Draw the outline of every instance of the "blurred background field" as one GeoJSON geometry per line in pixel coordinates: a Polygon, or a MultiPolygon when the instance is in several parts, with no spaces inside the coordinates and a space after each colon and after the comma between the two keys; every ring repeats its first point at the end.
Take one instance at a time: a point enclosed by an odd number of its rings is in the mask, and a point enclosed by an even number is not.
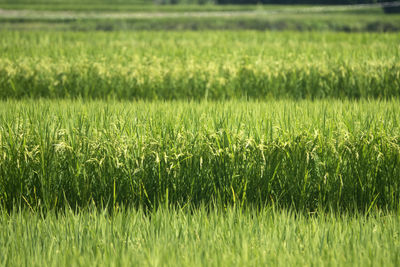
{"type": "MultiPolygon", "coordinates": [[[[218,4],[207,2],[200,4],[182,1],[171,4],[161,2],[143,1],[116,1],[118,2],[88,0],[84,1],[8,1],[2,0],[0,4],[0,27],[4,29],[31,29],[88,31],[93,30],[111,31],[140,30],[205,30],[209,29],[230,30],[250,29],[259,30],[297,30],[304,31],[308,30],[319,31],[375,31],[379,32],[396,31],[400,29],[400,15],[395,13],[387,14],[379,3],[360,1],[358,5],[343,5],[357,2],[339,1],[324,2],[325,5],[320,6],[311,5],[312,1],[290,1],[286,3],[298,5],[282,5],[283,1],[271,1],[266,5],[243,1],[241,5],[235,5],[235,1],[218,4]]],[[[398,7],[388,7],[388,10],[397,10],[398,7]]],[[[398,1],[391,4],[397,5],[398,1]]]]}

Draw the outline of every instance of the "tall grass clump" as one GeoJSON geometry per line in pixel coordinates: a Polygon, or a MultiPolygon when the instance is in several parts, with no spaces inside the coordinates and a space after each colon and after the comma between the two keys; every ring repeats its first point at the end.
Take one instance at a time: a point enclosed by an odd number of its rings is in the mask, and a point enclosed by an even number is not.
{"type": "Polygon", "coordinates": [[[87,99],[164,100],[188,99],[193,100],[260,99],[321,99],[325,98],[344,99],[387,99],[400,97],[399,37],[395,34],[367,34],[271,32],[148,32],[126,33],[10,32],[3,31],[0,43],[0,99],[45,98],[87,99]]]}
{"type": "Polygon", "coordinates": [[[400,110],[398,101],[344,102],[331,101],[301,102],[283,101],[259,103],[255,102],[188,103],[182,102],[126,102],[118,103],[110,102],[30,101],[5,101],[0,106],[0,201],[2,209],[11,210],[19,206],[52,210],[67,206],[84,207],[93,204],[110,207],[125,206],[155,208],[166,202],[174,206],[210,204],[242,206],[277,206],[309,211],[338,210],[369,210],[374,207],[390,210],[397,210],[400,199],[400,138],[399,134],[400,110]]]}

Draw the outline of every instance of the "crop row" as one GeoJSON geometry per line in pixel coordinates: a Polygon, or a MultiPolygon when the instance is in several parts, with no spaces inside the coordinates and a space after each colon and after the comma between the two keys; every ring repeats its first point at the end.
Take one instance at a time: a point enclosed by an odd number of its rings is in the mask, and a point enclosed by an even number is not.
{"type": "Polygon", "coordinates": [[[66,33],[43,33],[1,32],[4,38],[0,44],[0,51],[4,55],[0,60],[0,98],[39,98],[130,99],[191,99],[195,100],[206,99],[216,100],[229,99],[296,99],[347,98],[351,99],[368,98],[397,98],[400,94],[400,74],[398,36],[389,34],[356,34],[352,35],[327,33],[272,33],[238,32],[162,33],[153,32],[135,33],[92,33],[88,34],[66,33]]]}
{"type": "Polygon", "coordinates": [[[388,209],[397,209],[400,199],[400,113],[398,101],[382,102],[290,102],[244,103],[240,102],[218,103],[113,103],[98,102],[86,103],[63,101],[15,102],[2,102],[0,110],[0,204],[9,210],[19,206],[41,207],[46,209],[61,208],[68,204],[74,207],[85,207],[91,204],[113,206],[134,206],[155,207],[165,202],[182,206],[214,203],[250,206],[278,205],[303,210],[366,210],[375,206],[388,209]]]}
{"type": "Polygon", "coordinates": [[[154,266],[162,263],[162,266],[202,266],[221,267],[237,265],[254,266],[274,265],[278,266],[295,265],[307,266],[318,265],[328,262],[334,266],[353,265],[359,266],[370,265],[398,266],[399,260],[398,251],[400,247],[398,236],[400,225],[400,219],[397,214],[383,214],[372,212],[368,216],[348,215],[304,216],[298,213],[279,211],[263,210],[259,212],[242,212],[237,209],[216,210],[210,211],[202,209],[178,211],[161,208],[147,216],[142,210],[129,209],[114,213],[111,217],[107,213],[92,211],[58,213],[48,212],[45,217],[41,213],[16,212],[9,215],[0,211],[0,237],[1,245],[0,264],[22,266],[29,263],[35,266],[79,266],[83,265],[154,266]]]}

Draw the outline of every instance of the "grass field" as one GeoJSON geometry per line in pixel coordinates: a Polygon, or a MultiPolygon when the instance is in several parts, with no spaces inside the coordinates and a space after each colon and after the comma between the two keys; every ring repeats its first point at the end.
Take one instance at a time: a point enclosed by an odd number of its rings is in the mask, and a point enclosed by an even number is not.
{"type": "Polygon", "coordinates": [[[349,34],[343,33],[253,32],[249,31],[213,32],[141,32],[133,33],[119,32],[115,33],[25,32],[6,32],[0,32],[2,37],[0,43],[0,98],[38,98],[131,99],[144,99],[148,100],[163,99],[223,100],[228,99],[312,99],[331,98],[346,99],[375,98],[384,99],[397,98],[400,93],[400,38],[398,34],[375,34],[369,33],[349,34]]]}
{"type": "MultiPolygon", "coordinates": [[[[272,10],[290,10],[294,6],[274,5],[224,5],[204,4],[206,5],[188,4],[170,5],[154,4],[151,0],[149,4],[142,1],[137,1],[136,3],[133,1],[104,1],[102,2],[97,0],[93,1],[67,1],[62,1],[14,1],[0,1],[0,8],[7,10],[20,10],[43,11],[71,11],[79,13],[90,12],[172,12],[206,11],[249,11],[272,10]]],[[[298,6],[301,7],[309,7],[307,6],[298,6]]],[[[375,10],[382,11],[377,8],[375,10]]]]}
{"type": "Polygon", "coordinates": [[[52,210],[67,206],[85,208],[93,203],[104,207],[129,206],[153,209],[166,202],[174,206],[198,206],[202,204],[234,205],[259,207],[268,206],[279,206],[301,211],[367,211],[373,207],[394,211],[400,207],[400,160],[399,101],[362,101],[358,102],[322,101],[286,101],[259,103],[233,102],[208,103],[180,102],[149,102],[121,103],[47,100],[43,101],[3,101],[0,110],[0,203],[7,211],[19,206],[52,210]]]}
{"type": "Polygon", "coordinates": [[[27,212],[10,215],[1,214],[0,221],[0,264],[15,266],[202,266],[258,266],[262,265],[277,266],[298,265],[307,266],[398,266],[400,262],[399,250],[400,246],[399,236],[400,222],[398,215],[387,215],[376,213],[368,218],[362,215],[340,216],[329,214],[323,216],[307,217],[289,212],[266,210],[259,212],[241,212],[235,209],[220,211],[215,210],[210,213],[200,209],[192,212],[162,209],[155,211],[150,218],[142,212],[132,210],[119,212],[110,217],[102,213],[87,211],[76,214],[71,212],[61,215],[49,214],[45,217],[27,212]]]}
{"type": "Polygon", "coordinates": [[[242,12],[231,14],[224,11],[220,14],[205,11],[186,13],[184,17],[176,13],[163,13],[153,14],[149,12],[138,14],[126,14],[122,16],[117,13],[111,13],[104,15],[73,15],[64,12],[43,14],[39,12],[32,17],[24,13],[20,15],[11,17],[7,16],[0,16],[0,30],[22,30],[27,31],[31,30],[56,31],[79,31],[83,32],[92,31],[184,31],[221,30],[294,31],[300,31],[304,32],[311,31],[356,32],[400,32],[400,15],[368,15],[347,13],[343,14],[276,14],[269,15],[261,13],[247,14],[242,12]]]}
{"type": "Polygon", "coordinates": [[[179,31],[186,30],[258,30],[263,31],[268,30],[281,31],[285,30],[298,31],[330,31],[353,32],[400,32],[400,14],[384,14],[381,6],[326,6],[256,5],[181,5],[142,4],[131,1],[112,2],[95,0],[97,1],[80,1],[76,2],[54,1],[0,1],[0,29],[23,30],[82,31],[112,31],[175,30],[179,31]]]}
{"type": "Polygon", "coordinates": [[[68,2],[60,0],[0,0],[0,266],[298,266],[400,266],[400,90],[400,15],[384,15],[380,8],[351,9],[347,7],[276,6],[155,5],[143,0],[73,0],[68,2]]]}

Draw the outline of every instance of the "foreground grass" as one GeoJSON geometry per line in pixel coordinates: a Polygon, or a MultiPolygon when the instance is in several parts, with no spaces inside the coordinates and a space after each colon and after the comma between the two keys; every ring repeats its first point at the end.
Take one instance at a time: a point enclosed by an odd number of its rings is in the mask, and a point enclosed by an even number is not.
{"type": "Polygon", "coordinates": [[[119,206],[144,206],[152,209],[167,201],[174,205],[197,205],[216,202],[221,205],[260,206],[280,206],[309,211],[338,210],[360,210],[366,212],[375,206],[396,211],[400,200],[400,101],[343,102],[337,101],[285,101],[258,103],[250,102],[199,103],[171,102],[152,102],[123,103],[54,101],[10,101],[0,103],[0,201],[2,208],[11,210],[17,205],[48,210],[63,208],[67,205],[74,207],[86,207],[94,202],[98,205],[119,206]]]}
{"type": "Polygon", "coordinates": [[[149,100],[162,99],[211,99],[215,100],[248,98],[253,99],[289,98],[294,99],[344,98],[351,99],[381,98],[388,99],[400,96],[400,54],[398,34],[370,34],[271,32],[168,32],[106,33],[96,32],[82,33],[60,32],[7,32],[1,32],[0,51],[0,98],[45,98],[124,99],[145,99],[149,100]]]}
{"type": "Polygon", "coordinates": [[[203,209],[197,209],[191,212],[162,208],[145,215],[141,210],[124,210],[111,215],[94,211],[68,212],[60,214],[49,213],[43,217],[40,213],[18,212],[8,215],[4,212],[0,212],[0,265],[11,266],[176,266],[350,266],[400,266],[400,256],[398,252],[400,248],[400,219],[397,213],[382,214],[374,212],[367,217],[360,215],[346,215],[320,214],[316,216],[305,216],[291,212],[267,210],[257,211],[241,211],[232,208],[222,211],[216,208],[207,212],[203,209]]]}

